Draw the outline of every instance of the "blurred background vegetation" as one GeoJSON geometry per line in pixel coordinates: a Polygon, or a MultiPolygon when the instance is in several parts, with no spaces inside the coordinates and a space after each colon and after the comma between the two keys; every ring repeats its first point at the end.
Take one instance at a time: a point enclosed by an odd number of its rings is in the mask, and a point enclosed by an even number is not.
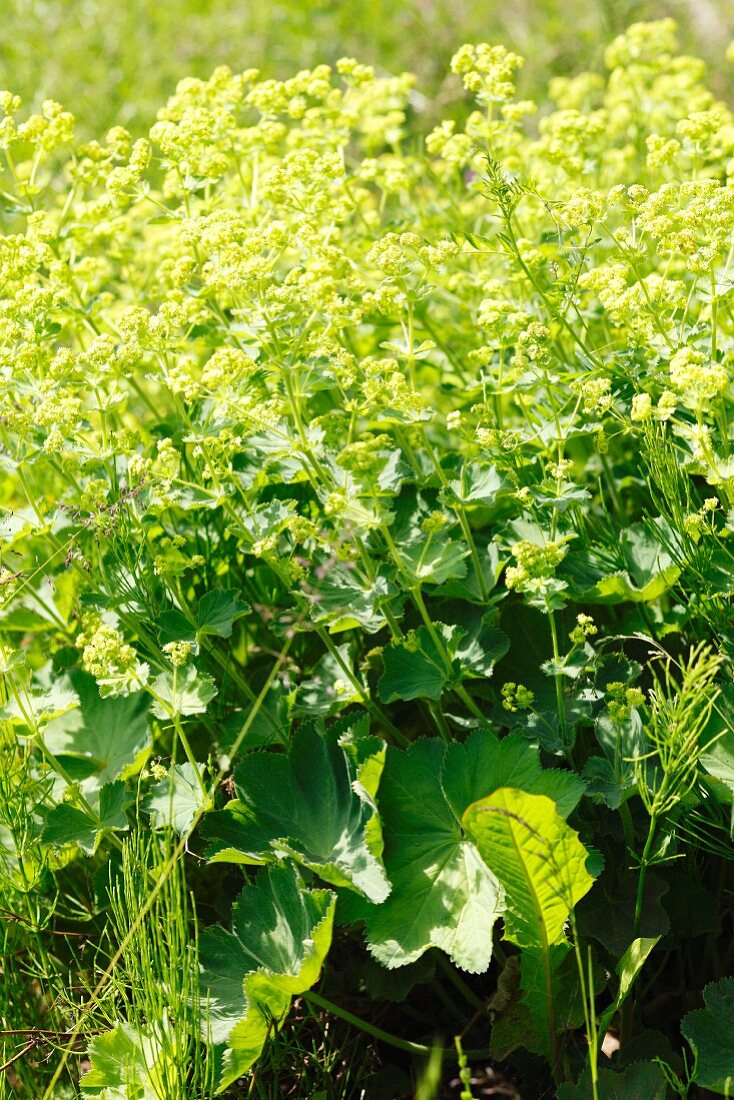
{"type": "Polygon", "coordinates": [[[734,81],[734,66],[723,62],[725,47],[734,36],[734,0],[505,0],[0,0],[0,85],[20,94],[28,107],[37,107],[44,98],[56,98],[77,115],[82,133],[99,136],[113,123],[121,123],[137,133],[149,126],[157,110],[184,75],[208,76],[216,65],[226,63],[236,70],[256,66],[267,76],[288,76],[295,70],[350,54],[387,72],[413,70],[419,76],[418,90],[430,99],[431,118],[458,93],[458,83],[446,76],[451,53],[465,41],[499,41],[528,58],[520,88],[529,96],[544,86],[549,76],[600,65],[605,43],[635,20],[673,16],[679,23],[683,49],[704,57],[712,66],[714,88],[724,96],[734,81]]]}

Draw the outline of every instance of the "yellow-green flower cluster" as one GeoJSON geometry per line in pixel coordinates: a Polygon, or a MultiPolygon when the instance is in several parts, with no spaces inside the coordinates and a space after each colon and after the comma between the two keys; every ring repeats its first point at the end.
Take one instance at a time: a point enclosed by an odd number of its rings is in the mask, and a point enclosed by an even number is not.
{"type": "Polygon", "coordinates": [[[509,681],[504,683],[501,690],[502,704],[503,708],[512,713],[529,709],[533,704],[535,697],[533,692],[522,684],[509,681]]]}
{"type": "Polygon", "coordinates": [[[607,705],[610,718],[615,722],[620,723],[629,719],[633,709],[642,706],[645,701],[645,694],[637,687],[626,687],[623,683],[616,681],[608,684],[607,689],[608,701],[607,705]]]}
{"type": "Polygon", "coordinates": [[[514,543],[510,549],[517,564],[508,566],[505,573],[505,582],[509,590],[516,590],[526,595],[530,603],[547,611],[558,606],[559,597],[566,587],[566,582],[555,576],[556,571],[566,555],[568,548],[566,539],[554,539],[541,544],[525,540],[514,543]]]}
{"type": "Polygon", "coordinates": [[[670,360],[669,373],[671,385],[677,391],[689,402],[696,404],[716,398],[729,387],[728,373],[722,364],[709,362],[703,353],[687,346],[679,349],[670,360]]]}
{"type": "MultiPolygon", "coordinates": [[[[734,331],[731,309],[734,130],[731,112],[712,95],[699,62],[677,54],[674,25],[667,21],[635,25],[608,47],[605,71],[553,80],[543,111],[515,95],[521,58],[498,44],[476,43],[459,47],[451,66],[473,101],[465,118],[453,109],[423,137],[411,75],[382,76],[352,58],[303,70],[281,81],[219,67],[208,80],[182,80],[145,138],[117,126],[97,141],[75,142],[71,115],[50,102],[29,118],[11,93],[0,96],[4,194],[11,199],[0,240],[0,424],[8,483],[4,504],[50,540],[42,552],[80,572],[97,570],[119,589],[108,607],[129,609],[142,591],[155,607],[181,606],[183,595],[230,572],[229,547],[239,569],[289,589],[309,572],[311,547],[348,566],[367,588],[384,580],[372,559],[395,532],[416,543],[409,558],[484,591],[487,546],[509,550],[505,581],[515,596],[548,611],[569,601],[563,562],[570,539],[598,505],[602,482],[654,428],[682,452],[686,468],[733,495],[728,424],[734,331]]],[[[83,663],[99,678],[132,688],[142,664],[107,619],[84,632],[83,663]]]]}
{"type": "Polygon", "coordinates": [[[454,55],[451,62],[451,70],[462,77],[464,87],[475,95],[479,102],[492,103],[503,103],[513,98],[515,93],[514,72],[523,65],[524,58],[507,50],[504,46],[481,43],[475,46],[465,44],[454,55]]]}
{"type": "Polygon", "coordinates": [[[141,690],[148,677],[148,667],[138,661],[134,648],[125,642],[119,630],[114,626],[93,615],[87,617],[76,640],[76,645],[81,651],[82,668],[96,678],[102,697],[125,695],[141,690]]]}

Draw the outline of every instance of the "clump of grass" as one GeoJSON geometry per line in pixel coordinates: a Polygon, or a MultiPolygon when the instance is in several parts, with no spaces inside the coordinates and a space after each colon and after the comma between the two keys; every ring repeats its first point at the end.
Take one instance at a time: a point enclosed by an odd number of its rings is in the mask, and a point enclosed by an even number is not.
{"type": "Polygon", "coordinates": [[[105,996],[113,1000],[104,1009],[116,1021],[122,1019],[131,1028],[142,1050],[151,1088],[158,1100],[179,1100],[183,1096],[195,1096],[205,1100],[214,1095],[214,1060],[205,1056],[207,1006],[202,1003],[197,960],[198,928],[193,899],[187,887],[183,859],[172,858],[176,846],[169,830],[146,833],[135,831],[123,846],[121,865],[110,885],[109,952],[117,958],[105,996]],[[152,887],[160,875],[165,879],[152,905],[146,907],[152,887]]]}

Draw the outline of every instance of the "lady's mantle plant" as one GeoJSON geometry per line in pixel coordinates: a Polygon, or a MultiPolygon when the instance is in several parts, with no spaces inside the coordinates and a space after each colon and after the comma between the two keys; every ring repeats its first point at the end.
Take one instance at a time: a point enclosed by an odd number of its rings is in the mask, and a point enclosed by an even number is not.
{"type": "MultiPolygon", "coordinates": [[[[731,802],[732,519],[734,116],[707,88],[702,63],[678,54],[672,21],[636,25],[607,48],[604,71],[555,80],[540,107],[515,95],[521,58],[499,46],[462,46],[451,66],[465,86],[470,112],[421,136],[410,74],[383,78],[351,59],[276,81],[218,68],[209,81],[183,80],[145,140],[114,127],[101,142],[75,144],[72,116],[51,101],[29,118],[14,95],[3,92],[0,269],[3,740],[2,906],[18,915],[5,946],[40,967],[30,980],[38,1006],[27,1052],[6,1038],[6,1069],[17,1095],[56,1096],[58,1081],[76,1082],[80,1040],[93,1031],[83,1097],[211,1096],[250,1071],[300,995],[415,1054],[440,1033],[462,1035],[534,1096],[554,1082],[559,1097],[694,1094],[695,1083],[724,1095],[734,1070],[730,1031],[704,1027],[705,1014],[730,1014],[731,802]],[[443,999],[422,1023],[391,1009],[389,1035],[360,989],[379,989],[374,960],[443,999]],[[172,910],[191,915],[173,928],[180,967],[165,966],[159,931],[172,910]],[[63,1052],[39,1063],[38,1018],[63,1052]],[[102,937],[97,960],[74,947],[77,935],[102,937]],[[610,1062],[601,1045],[613,1032],[622,1048],[610,1062]],[[180,868],[188,864],[195,905],[189,906],[180,868]],[[68,989],[69,967],[89,996],[68,989]]],[[[6,1033],[26,1026],[12,997],[1,1009],[6,1033]]]]}

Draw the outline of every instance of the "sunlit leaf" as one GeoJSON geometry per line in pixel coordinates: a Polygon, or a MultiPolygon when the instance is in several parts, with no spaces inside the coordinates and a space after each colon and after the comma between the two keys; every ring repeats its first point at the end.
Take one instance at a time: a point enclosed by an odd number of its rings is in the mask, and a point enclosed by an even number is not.
{"type": "Polygon", "coordinates": [[[208,1005],[206,1025],[208,1037],[218,1050],[219,1088],[223,1089],[252,1066],[259,1056],[267,1039],[283,1022],[288,1012],[292,997],[310,988],[317,980],[331,941],[335,896],[330,890],[305,890],[293,868],[274,867],[260,871],[254,884],[244,888],[233,909],[232,932],[220,927],[208,928],[201,934],[199,948],[201,967],[202,1002],[208,1005]]]}

